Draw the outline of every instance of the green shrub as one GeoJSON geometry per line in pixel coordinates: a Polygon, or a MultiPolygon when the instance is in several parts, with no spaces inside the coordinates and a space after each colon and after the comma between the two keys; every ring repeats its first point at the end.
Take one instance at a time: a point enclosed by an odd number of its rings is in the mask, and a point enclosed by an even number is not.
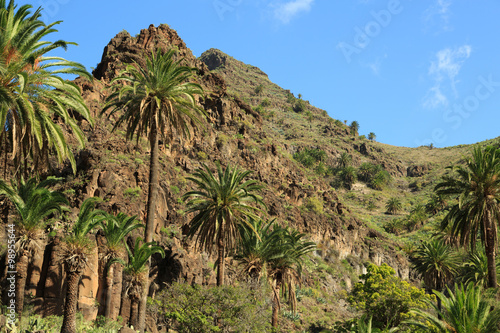
{"type": "Polygon", "coordinates": [[[309,198],[306,204],[306,208],[318,214],[323,214],[324,208],[324,204],[323,200],[317,197],[313,197],[309,198]]]}
{"type": "Polygon", "coordinates": [[[148,306],[161,320],[167,324],[167,330],[173,329],[178,333],[205,332],[271,332],[269,321],[271,314],[268,298],[263,288],[258,285],[251,286],[241,283],[237,287],[233,286],[207,287],[196,285],[192,286],[187,284],[174,283],[152,300],[150,300],[148,306]],[[219,326],[214,323],[217,319],[219,326]]]}
{"type": "Polygon", "coordinates": [[[128,188],[124,190],[123,194],[125,197],[134,198],[139,198],[141,193],[141,189],[140,187],[137,187],[133,188],[128,188]]]}
{"type": "Polygon", "coordinates": [[[180,190],[178,186],[174,185],[173,184],[170,188],[172,193],[175,195],[176,195],[180,193],[180,190]]]}
{"type": "Polygon", "coordinates": [[[203,161],[205,161],[207,158],[207,154],[205,152],[199,151],[198,153],[197,151],[197,156],[198,160],[203,161]]]}
{"type": "Polygon", "coordinates": [[[419,308],[423,309],[427,308],[426,300],[431,300],[430,296],[426,294],[424,289],[414,287],[407,282],[394,275],[396,270],[384,263],[380,266],[373,264],[368,265],[366,274],[360,275],[361,282],[356,283],[348,299],[352,306],[359,310],[363,311],[369,316],[373,316],[373,326],[382,329],[387,329],[398,326],[402,320],[410,318],[409,310],[413,308],[419,308]]]}
{"type": "Polygon", "coordinates": [[[265,108],[266,107],[270,106],[271,104],[271,103],[268,98],[265,98],[260,104],[261,106],[265,108]]]}

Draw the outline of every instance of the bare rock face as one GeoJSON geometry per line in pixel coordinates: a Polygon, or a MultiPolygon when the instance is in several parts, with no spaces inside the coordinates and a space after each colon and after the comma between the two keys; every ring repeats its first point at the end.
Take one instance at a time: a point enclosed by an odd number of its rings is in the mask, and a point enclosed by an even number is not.
{"type": "Polygon", "coordinates": [[[407,169],[407,175],[410,177],[421,177],[428,173],[430,170],[431,169],[429,165],[412,165],[414,166],[409,166],[407,169]]]}

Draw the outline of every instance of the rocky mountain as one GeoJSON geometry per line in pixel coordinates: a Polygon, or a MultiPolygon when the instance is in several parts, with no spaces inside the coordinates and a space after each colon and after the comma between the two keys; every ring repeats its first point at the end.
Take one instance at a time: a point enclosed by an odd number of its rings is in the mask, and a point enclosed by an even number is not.
{"type": "MultiPolygon", "coordinates": [[[[324,290],[332,293],[350,287],[354,278],[364,270],[363,262],[386,263],[395,268],[398,275],[406,279],[410,277],[410,267],[406,256],[397,242],[368,221],[367,214],[383,216],[383,204],[379,202],[390,194],[373,190],[361,184],[354,188],[352,194],[332,187],[333,176],[316,172],[298,162],[293,155],[306,149],[324,150],[323,164],[332,167],[343,152],[350,153],[355,167],[367,162],[381,165],[394,179],[393,193],[410,193],[410,183],[419,181],[424,192],[432,184],[431,178],[442,172],[444,163],[460,159],[460,150],[431,149],[424,147],[415,149],[394,147],[352,136],[345,122],[333,119],[324,111],[271,82],[266,74],[256,67],[242,63],[218,50],[211,49],[196,58],[175,31],[165,25],[151,26],[133,37],[127,32],[118,33],[104,49],[101,61],[94,71],[92,83],[78,77],[75,82],[81,87],[84,98],[97,121],[93,128],[81,120],[87,138],[86,148],[77,153],[77,172],[75,176],[67,166],[56,170],[56,174],[66,178],[60,189],[66,193],[73,207],[77,207],[88,197],[97,196],[103,199],[100,208],[110,212],[124,212],[144,220],[148,185],[149,146],[146,138],[133,142],[125,140],[124,128],[111,132],[115,120],[100,116],[109,90],[110,81],[130,62],[143,63],[146,55],[157,49],[177,48],[179,57],[197,70],[198,80],[207,94],[198,100],[208,114],[203,129],[193,129],[190,139],[182,140],[174,133],[169,141],[160,143],[161,156],[160,189],[156,222],[155,239],[168,249],[166,259],[155,258],[151,294],[173,281],[201,284],[213,284],[216,276],[211,266],[216,258],[195,250],[193,242],[185,238],[189,216],[184,214],[180,196],[191,188],[191,183],[185,179],[203,163],[215,171],[215,163],[220,162],[223,166],[234,165],[253,171],[252,177],[265,186],[262,193],[269,217],[305,233],[318,244],[315,262],[331,269],[313,268],[307,273],[307,283],[316,283],[324,290]],[[363,208],[368,200],[379,200],[376,211],[369,213],[363,208]]],[[[64,271],[58,259],[61,251],[59,236],[65,227],[63,223],[56,223],[42,253],[30,271],[30,291],[34,298],[35,310],[46,315],[61,314],[64,294],[64,271]]],[[[97,247],[80,287],[79,309],[91,320],[102,311],[103,287],[102,247],[97,247]]],[[[114,312],[127,319],[130,306],[124,298],[121,307],[114,312]]],[[[333,304],[323,310],[343,312],[342,304],[333,304]]],[[[229,274],[235,277],[236,267],[229,265],[229,274]]],[[[103,243],[102,235],[96,234],[98,245],[103,243]]]]}

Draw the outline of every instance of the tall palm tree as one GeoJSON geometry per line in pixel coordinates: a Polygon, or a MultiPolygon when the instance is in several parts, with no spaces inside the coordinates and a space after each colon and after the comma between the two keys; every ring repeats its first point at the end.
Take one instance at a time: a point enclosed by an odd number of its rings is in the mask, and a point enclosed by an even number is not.
{"type": "MultiPolygon", "coordinates": [[[[114,269],[116,265],[112,264],[112,259],[119,258],[125,247],[124,242],[125,239],[129,233],[136,229],[144,227],[137,218],[137,216],[128,216],[127,214],[119,212],[117,216],[109,214],[107,214],[105,220],[101,221],[100,226],[106,240],[106,245],[107,253],[105,258],[106,264],[106,282],[105,317],[110,319],[115,320],[118,313],[112,313],[112,310],[116,308],[113,303],[113,292],[116,288],[118,291],[118,295],[120,295],[122,287],[120,282],[117,286],[113,286],[114,275],[114,269]]],[[[117,276],[121,276],[121,266],[119,266],[117,276]]]]}
{"type": "Polygon", "coordinates": [[[447,287],[449,297],[446,297],[442,292],[435,291],[436,296],[441,300],[442,306],[441,310],[434,304],[428,301],[438,316],[418,308],[409,312],[417,316],[417,320],[411,320],[404,322],[406,323],[426,330],[432,327],[434,331],[445,333],[451,332],[462,333],[468,333],[472,332],[483,333],[492,333],[499,332],[498,324],[500,321],[500,309],[492,307],[489,301],[483,298],[483,289],[478,286],[474,286],[471,282],[465,288],[463,284],[459,286],[455,284],[454,292],[447,287]]]}
{"type": "Polygon", "coordinates": [[[374,132],[370,132],[368,135],[368,139],[371,141],[374,141],[376,138],[376,136],[374,132]]]}
{"type": "Polygon", "coordinates": [[[488,259],[489,287],[497,287],[497,281],[495,264],[497,241],[497,223],[499,223],[500,213],[499,203],[500,199],[500,151],[490,146],[483,150],[475,146],[471,157],[466,160],[465,166],[458,166],[452,169],[456,173],[452,176],[445,176],[441,182],[434,188],[438,195],[451,195],[458,196],[458,202],[450,208],[442,223],[443,228],[451,223],[453,235],[459,236],[459,240],[462,245],[469,243],[473,252],[479,235],[484,245],[486,255],[488,259]]]}
{"type": "Polygon", "coordinates": [[[144,285],[147,281],[148,266],[148,262],[151,256],[156,253],[160,253],[163,259],[165,255],[164,249],[152,242],[141,244],[143,238],[137,238],[133,252],[129,248],[126,244],[126,249],[128,256],[128,263],[124,262],[124,260],[118,257],[111,259],[109,265],[116,263],[123,265],[125,274],[127,278],[125,287],[126,293],[131,301],[130,323],[135,329],[138,324],[138,307],[144,285]]]}
{"type": "Polygon", "coordinates": [[[265,274],[272,288],[272,305],[273,309],[272,316],[272,327],[278,326],[278,312],[281,307],[280,294],[281,291],[288,293],[288,300],[294,312],[296,311],[296,302],[295,285],[300,282],[300,277],[304,255],[316,249],[316,243],[303,240],[304,235],[296,231],[291,231],[276,224],[274,219],[269,221],[249,219],[250,227],[243,225],[240,227],[241,235],[241,241],[236,254],[235,258],[242,267],[242,272],[251,278],[258,279],[265,274]]]}
{"type": "Polygon", "coordinates": [[[42,41],[50,34],[57,31],[54,26],[61,22],[56,22],[46,25],[41,21],[41,7],[31,14],[31,5],[24,5],[18,9],[13,0],[8,2],[4,0],[0,2],[0,80],[0,145],[4,145],[5,166],[9,152],[18,169],[24,169],[24,175],[28,172],[28,162],[31,157],[36,169],[48,163],[48,153],[53,148],[60,164],[65,158],[70,160],[74,173],[76,168],[73,155],[66,141],[61,126],[54,121],[56,117],[64,122],[73,133],[81,146],[84,146],[84,136],[72,114],[78,114],[92,124],[92,120],[88,109],[84,102],[79,89],[75,84],[59,77],[60,74],[70,74],[79,75],[91,79],[90,75],[81,64],[58,57],[46,56],[50,51],[60,48],[66,49],[71,43],[60,40],[55,42],[42,41]]]}
{"type": "Polygon", "coordinates": [[[34,177],[25,182],[22,177],[18,185],[14,182],[10,186],[0,179],[0,195],[5,195],[13,204],[16,210],[16,217],[15,222],[18,239],[16,243],[17,255],[17,261],[16,268],[17,272],[16,287],[16,302],[17,312],[20,316],[23,310],[24,302],[25,287],[27,280],[27,271],[32,258],[41,248],[40,242],[44,235],[45,228],[49,222],[49,218],[54,214],[59,214],[63,212],[67,203],[66,199],[62,193],[56,191],[52,191],[48,188],[61,180],[58,178],[50,177],[39,183],[34,177]]]}
{"type": "MultiPolygon", "coordinates": [[[[450,246],[437,239],[433,239],[422,243],[415,252],[412,259],[414,268],[423,279],[424,283],[428,290],[435,290],[442,291],[456,276],[460,262],[460,258],[457,252],[453,250],[450,246]]],[[[438,309],[441,309],[440,298],[437,298],[438,305],[438,309]]]]}
{"type": "Polygon", "coordinates": [[[85,200],[81,205],[77,219],[73,225],[71,231],[65,238],[65,250],[64,261],[67,277],[67,287],[63,321],[61,333],[76,333],[76,310],[78,298],[78,290],[81,276],[87,264],[88,258],[95,244],[88,236],[93,229],[99,226],[102,220],[106,218],[104,212],[95,208],[99,198],[92,197],[85,200]]]}
{"type": "Polygon", "coordinates": [[[211,254],[215,243],[218,251],[217,286],[224,285],[224,275],[226,251],[234,249],[236,245],[236,241],[240,239],[239,225],[243,224],[252,227],[247,218],[258,218],[253,214],[260,209],[250,204],[264,205],[261,197],[255,193],[263,187],[257,184],[257,180],[245,180],[253,171],[242,171],[237,167],[232,168],[228,165],[224,172],[217,162],[217,179],[206,165],[196,170],[192,176],[187,178],[196,184],[196,189],[183,194],[182,199],[187,202],[187,213],[197,213],[190,222],[190,238],[197,234],[196,244],[211,254]]]}
{"type": "Polygon", "coordinates": [[[281,306],[280,295],[280,291],[285,290],[288,294],[288,300],[294,313],[297,305],[296,301],[295,285],[301,282],[302,263],[306,254],[315,250],[316,246],[314,242],[306,241],[302,238],[306,235],[300,233],[295,230],[291,231],[286,228],[276,227],[272,242],[274,247],[268,250],[267,259],[267,275],[271,285],[273,294],[272,301],[272,327],[278,327],[278,313],[281,306]]]}
{"type": "MultiPolygon", "coordinates": [[[[145,232],[145,240],[147,244],[152,241],[153,235],[158,189],[159,165],[159,146],[158,142],[160,138],[165,142],[166,138],[180,134],[186,136],[190,136],[189,123],[201,124],[200,117],[205,115],[205,111],[197,105],[195,96],[203,96],[203,90],[200,85],[189,81],[193,78],[193,68],[181,65],[183,59],[174,61],[176,50],[172,49],[163,54],[159,50],[146,59],[146,63],[144,68],[135,63],[127,66],[122,73],[111,81],[113,92],[107,99],[107,103],[101,114],[111,110],[110,115],[120,113],[113,130],[125,123],[127,130],[126,135],[127,139],[133,139],[135,134],[137,142],[142,135],[148,136],[151,150],[147,207],[147,218],[145,232]]],[[[149,286],[146,282],[140,306],[139,331],[144,332],[147,296],[149,286]]]]}

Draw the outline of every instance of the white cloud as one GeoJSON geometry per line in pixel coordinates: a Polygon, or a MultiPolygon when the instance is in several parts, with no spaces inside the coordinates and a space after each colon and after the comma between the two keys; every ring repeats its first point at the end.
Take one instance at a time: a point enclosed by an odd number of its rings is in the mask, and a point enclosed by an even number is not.
{"type": "Polygon", "coordinates": [[[473,48],[469,45],[464,45],[453,49],[446,48],[437,52],[434,59],[431,63],[428,72],[428,74],[434,82],[433,87],[429,89],[428,93],[424,99],[424,107],[429,108],[434,108],[448,105],[448,98],[446,94],[443,90],[451,89],[454,98],[458,98],[458,94],[456,86],[459,81],[458,78],[460,71],[465,61],[469,58],[473,48]]]}
{"type": "Polygon", "coordinates": [[[283,23],[285,24],[289,23],[291,19],[301,12],[307,12],[310,10],[314,0],[295,0],[280,4],[275,8],[274,13],[275,17],[283,23]]]}
{"type": "Polygon", "coordinates": [[[428,25],[434,21],[434,16],[439,18],[440,29],[445,31],[449,31],[453,29],[450,24],[450,18],[451,12],[450,8],[452,5],[452,0],[437,0],[434,4],[425,11],[424,16],[424,20],[428,25]]]}

